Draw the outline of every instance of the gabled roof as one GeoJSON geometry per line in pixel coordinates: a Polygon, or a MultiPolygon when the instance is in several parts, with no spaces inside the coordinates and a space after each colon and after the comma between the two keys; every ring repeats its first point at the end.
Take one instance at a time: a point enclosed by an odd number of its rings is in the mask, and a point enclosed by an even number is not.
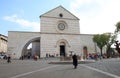
{"type": "Polygon", "coordinates": [[[66,9],[60,5],[60,6],[57,7],[41,15],[40,17],[53,17],[58,18],[59,16],[59,14],[63,14],[63,18],[74,19],[79,20],[79,18],[74,15],[66,9]]]}

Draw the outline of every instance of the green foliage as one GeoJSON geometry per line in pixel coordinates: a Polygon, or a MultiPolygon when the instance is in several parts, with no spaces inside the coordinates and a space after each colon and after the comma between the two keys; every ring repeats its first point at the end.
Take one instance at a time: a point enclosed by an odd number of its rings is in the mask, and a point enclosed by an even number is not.
{"type": "Polygon", "coordinates": [[[116,24],[116,28],[115,32],[120,32],[120,21],[116,24]]]}
{"type": "Polygon", "coordinates": [[[112,34],[114,35],[110,35],[110,40],[108,44],[111,46],[116,40],[117,36],[116,34],[112,34]]]}
{"type": "Polygon", "coordinates": [[[101,52],[101,56],[102,54],[102,48],[109,43],[111,35],[110,37],[110,34],[96,34],[98,35],[94,35],[93,40],[96,44],[97,42],[97,46],[100,48],[101,52]]]}
{"type": "Polygon", "coordinates": [[[111,35],[103,34],[96,34],[98,35],[94,35],[93,40],[96,44],[97,42],[97,46],[101,49],[109,42],[110,36],[111,35]]]}
{"type": "Polygon", "coordinates": [[[117,36],[120,32],[120,21],[115,25],[116,27],[115,32],[112,34],[108,33],[104,34],[100,34],[94,35],[93,40],[97,45],[100,49],[101,51],[101,56],[102,54],[102,49],[106,44],[107,48],[107,52],[109,52],[111,48],[111,46],[116,40],[117,36]]]}

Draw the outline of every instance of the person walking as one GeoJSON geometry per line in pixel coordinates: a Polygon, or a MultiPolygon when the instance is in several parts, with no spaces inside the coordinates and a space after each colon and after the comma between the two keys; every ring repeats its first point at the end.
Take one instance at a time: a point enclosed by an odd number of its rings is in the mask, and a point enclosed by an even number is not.
{"type": "Polygon", "coordinates": [[[76,54],[75,53],[72,57],[73,61],[74,69],[76,69],[78,64],[78,59],[76,54]]]}

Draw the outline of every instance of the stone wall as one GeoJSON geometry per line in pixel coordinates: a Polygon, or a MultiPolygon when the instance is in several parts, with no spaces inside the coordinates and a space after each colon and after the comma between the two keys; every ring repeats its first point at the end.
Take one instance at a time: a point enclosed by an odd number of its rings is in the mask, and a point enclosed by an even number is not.
{"type": "Polygon", "coordinates": [[[88,53],[93,53],[100,52],[100,50],[97,46],[97,44],[96,46],[92,39],[93,37],[92,33],[91,35],[89,34],[80,34],[80,38],[81,50],[83,50],[83,47],[86,46],[88,51],[88,53]]]}
{"type": "Polygon", "coordinates": [[[40,32],[19,32],[13,31],[9,31],[8,34],[8,51],[10,55],[11,53],[12,58],[20,58],[20,57],[22,53],[22,51],[26,44],[28,44],[32,39],[40,37],[40,32]]]}
{"type": "Polygon", "coordinates": [[[47,54],[45,53],[49,53],[54,55],[55,53],[55,55],[58,54],[59,56],[60,52],[60,48],[59,45],[60,47],[60,42],[64,42],[65,44],[65,51],[68,56],[70,53],[70,51],[74,51],[72,52],[76,53],[80,55],[80,35],[75,35],[71,34],[67,35],[63,34],[41,34],[41,53],[42,51],[41,55],[44,56],[47,54]]]}
{"type": "Polygon", "coordinates": [[[41,32],[54,33],[67,33],[76,34],[80,34],[79,21],[80,20],[75,20],[63,19],[51,18],[41,17],[41,32]],[[66,29],[63,31],[59,31],[58,27],[59,21],[63,21],[66,22],[67,26],[66,24],[66,29]]]}

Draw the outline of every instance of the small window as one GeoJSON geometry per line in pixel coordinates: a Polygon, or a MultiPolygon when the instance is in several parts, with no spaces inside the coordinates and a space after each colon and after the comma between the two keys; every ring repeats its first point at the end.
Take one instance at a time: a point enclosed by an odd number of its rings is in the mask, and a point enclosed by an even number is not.
{"type": "Polygon", "coordinates": [[[61,17],[63,17],[63,14],[61,13],[58,15],[61,17]]]}

